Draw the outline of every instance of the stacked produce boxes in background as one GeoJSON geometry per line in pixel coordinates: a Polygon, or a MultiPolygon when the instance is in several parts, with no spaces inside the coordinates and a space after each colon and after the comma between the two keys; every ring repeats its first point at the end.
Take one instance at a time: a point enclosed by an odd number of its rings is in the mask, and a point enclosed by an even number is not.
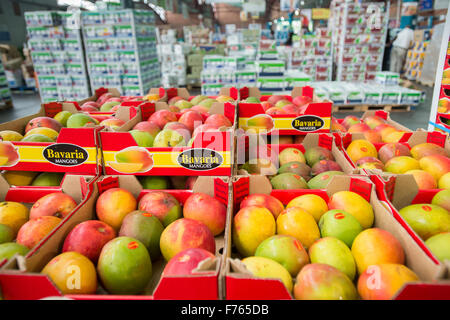
{"type": "Polygon", "coordinates": [[[335,30],[332,37],[334,50],[333,55],[337,67],[336,80],[347,81],[356,81],[373,80],[377,71],[381,71],[384,49],[386,38],[389,7],[382,2],[348,3],[341,0],[334,0],[331,4],[331,15],[328,27],[330,32],[335,30]]]}
{"type": "Polygon", "coordinates": [[[256,67],[258,74],[257,85],[262,95],[266,95],[279,94],[285,90],[286,86],[285,72],[286,70],[286,63],[284,60],[280,59],[277,50],[272,47],[265,49],[260,48],[257,59],[256,63],[256,67]]]}
{"type": "Polygon", "coordinates": [[[186,45],[182,43],[174,44],[158,44],[158,52],[159,60],[161,63],[161,83],[164,88],[173,87],[179,87],[187,85],[186,78],[186,71],[187,67],[185,54],[190,51],[189,45],[186,45]]]}
{"type": "Polygon", "coordinates": [[[245,57],[239,56],[207,55],[203,57],[203,69],[201,73],[202,89],[202,95],[218,95],[222,87],[232,87],[238,84],[243,85],[254,84],[256,81],[256,74],[255,70],[247,70],[246,68],[245,57]]]}
{"type": "MultiPolygon", "coordinates": [[[[437,82],[435,85],[440,89],[435,88],[435,95],[437,90],[439,91],[437,98],[433,99],[432,112],[431,110],[430,121],[431,119],[430,125],[434,126],[433,120],[434,114],[436,114],[435,123],[435,130],[447,133],[450,133],[450,37],[447,46],[440,49],[442,50],[441,55],[444,55],[445,59],[443,63],[443,67],[442,71],[438,69],[437,73],[438,75],[442,74],[441,83],[437,82]],[[437,100],[437,111],[435,105],[436,101],[437,100]]],[[[433,127],[429,127],[430,131],[433,127]]],[[[448,26],[450,23],[447,22],[448,26]]]]}
{"type": "Polygon", "coordinates": [[[299,47],[293,47],[288,57],[288,68],[298,70],[311,76],[312,80],[317,81],[332,81],[332,48],[331,33],[325,29],[319,28],[316,31],[316,35],[306,35],[301,38],[299,47]]]}
{"type": "Polygon", "coordinates": [[[156,45],[155,18],[153,12],[149,11],[125,9],[125,10],[96,11],[82,12],[83,36],[90,79],[92,88],[105,87],[115,87],[124,95],[145,95],[151,88],[160,86],[160,71],[156,45]]]}
{"type": "Polygon", "coordinates": [[[38,80],[40,94],[42,102],[79,100],[87,98],[90,94],[89,84],[87,75],[79,24],[76,22],[77,18],[72,13],[64,12],[42,11],[25,12],[25,17],[29,39],[28,46],[31,51],[31,55],[38,80]]]}
{"type": "Polygon", "coordinates": [[[339,81],[325,81],[321,82],[313,82],[309,85],[314,88],[317,96],[321,98],[326,98],[332,100],[335,106],[344,105],[393,105],[400,105],[417,106],[422,100],[422,92],[420,91],[406,88],[394,83],[384,84],[373,82],[363,83],[339,81]]]}
{"type": "Polygon", "coordinates": [[[415,42],[413,48],[407,51],[407,56],[406,61],[404,66],[405,78],[412,80],[417,80],[421,78],[421,75],[424,61],[427,47],[428,47],[429,41],[422,42],[415,42]]]}
{"type": "Polygon", "coordinates": [[[12,106],[11,96],[11,92],[8,86],[8,82],[5,74],[3,65],[0,60],[0,109],[3,109],[8,108],[12,106]]]}

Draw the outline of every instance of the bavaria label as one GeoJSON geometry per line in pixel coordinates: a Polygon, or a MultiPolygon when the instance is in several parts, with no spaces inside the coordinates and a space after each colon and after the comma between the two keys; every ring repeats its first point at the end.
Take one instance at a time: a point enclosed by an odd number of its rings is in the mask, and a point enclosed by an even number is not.
{"type": "Polygon", "coordinates": [[[317,116],[311,115],[303,115],[305,116],[300,116],[296,118],[292,121],[292,127],[298,131],[307,132],[317,131],[323,127],[325,123],[323,119],[317,116]]]}
{"type": "Polygon", "coordinates": [[[182,152],[178,155],[177,162],[182,166],[188,169],[192,170],[196,170],[200,171],[209,170],[219,167],[223,162],[223,158],[220,154],[213,150],[205,148],[194,148],[182,152]]]}
{"type": "Polygon", "coordinates": [[[54,164],[62,166],[76,166],[81,164],[85,162],[88,158],[88,152],[84,149],[78,146],[73,144],[63,143],[57,143],[59,144],[54,144],[47,147],[43,150],[43,155],[45,159],[54,164]]]}

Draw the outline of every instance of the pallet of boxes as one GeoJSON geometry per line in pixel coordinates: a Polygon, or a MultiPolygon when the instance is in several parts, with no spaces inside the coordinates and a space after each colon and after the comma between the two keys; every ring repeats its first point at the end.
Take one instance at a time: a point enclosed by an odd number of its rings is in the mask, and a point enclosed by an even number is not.
{"type": "MultiPolygon", "coordinates": [[[[404,66],[405,76],[408,80],[420,81],[424,62],[427,48],[429,44],[431,36],[432,29],[428,30],[418,30],[414,31],[414,43],[411,49],[408,50],[407,55],[406,61],[404,66]]],[[[425,85],[430,85],[432,84],[422,83],[425,85]]]]}

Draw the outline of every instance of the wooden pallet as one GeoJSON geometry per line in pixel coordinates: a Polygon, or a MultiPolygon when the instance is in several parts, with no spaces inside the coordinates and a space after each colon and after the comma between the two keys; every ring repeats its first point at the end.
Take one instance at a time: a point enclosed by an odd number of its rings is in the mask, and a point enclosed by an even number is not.
{"type": "Polygon", "coordinates": [[[201,84],[189,84],[185,87],[189,90],[187,91],[191,91],[193,89],[201,89],[201,84]]]}
{"type": "Polygon", "coordinates": [[[332,112],[360,112],[373,111],[382,110],[388,112],[408,112],[414,110],[414,106],[404,105],[333,105],[332,112]]]}
{"type": "Polygon", "coordinates": [[[7,100],[9,101],[5,101],[2,103],[0,103],[0,110],[4,110],[8,109],[13,108],[13,104],[11,100],[7,100]]]}

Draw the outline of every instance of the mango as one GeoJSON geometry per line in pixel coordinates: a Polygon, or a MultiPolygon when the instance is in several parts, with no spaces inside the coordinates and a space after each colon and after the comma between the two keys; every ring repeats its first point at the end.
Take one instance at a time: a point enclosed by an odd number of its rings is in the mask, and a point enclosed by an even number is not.
{"type": "Polygon", "coordinates": [[[317,263],[312,263],[304,267],[297,276],[294,288],[294,297],[298,300],[354,300],[358,298],[357,290],[351,280],[342,272],[336,268],[330,265],[317,263]]]}
{"type": "Polygon", "coordinates": [[[321,263],[330,265],[336,268],[344,273],[352,280],[354,279],[356,271],[356,267],[354,259],[351,252],[349,248],[345,243],[338,239],[333,237],[326,237],[318,240],[310,247],[308,252],[312,263],[321,263]]]}
{"type": "Polygon", "coordinates": [[[119,236],[124,236],[136,239],[142,242],[149,252],[151,260],[154,261],[158,259],[161,255],[160,248],[160,238],[164,228],[162,224],[156,216],[154,216],[150,213],[136,210],[126,215],[123,221],[119,232],[119,236]]]}
{"type": "Polygon", "coordinates": [[[54,119],[60,123],[63,127],[65,127],[67,126],[67,122],[68,118],[73,114],[68,111],[62,111],[58,113],[54,116],[54,119]]]}
{"type": "Polygon", "coordinates": [[[407,283],[419,281],[418,276],[411,270],[405,266],[400,264],[378,264],[370,266],[359,278],[357,285],[358,291],[362,299],[367,300],[388,300],[393,298],[398,291],[407,283]]]}
{"type": "Polygon", "coordinates": [[[142,185],[143,189],[161,190],[168,189],[169,189],[170,185],[170,183],[167,177],[159,176],[141,176],[143,177],[138,177],[138,178],[142,185]]]}
{"type": "Polygon", "coordinates": [[[56,141],[57,138],[59,133],[56,131],[50,128],[42,127],[38,127],[40,128],[34,128],[29,131],[25,134],[25,137],[27,137],[34,134],[39,134],[44,135],[51,139],[52,141],[56,141]]]}
{"type": "Polygon", "coordinates": [[[438,181],[438,188],[443,189],[450,189],[450,172],[448,172],[441,176],[441,177],[438,181]]]}
{"type": "Polygon", "coordinates": [[[419,189],[421,190],[432,189],[436,189],[437,185],[436,181],[433,176],[429,173],[423,170],[419,170],[415,169],[416,170],[410,170],[405,172],[405,174],[412,174],[416,182],[419,189]]]}
{"type": "Polygon", "coordinates": [[[356,218],[352,215],[342,210],[331,210],[323,214],[319,221],[319,226],[320,232],[322,237],[334,237],[344,242],[347,246],[351,248],[352,243],[358,234],[364,230],[356,218]]]}
{"type": "Polygon", "coordinates": [[[12,229],[12,228],[7,225],[3,224],[0,224],[0,244],[13,241],[14,239],[14,233],[12,229]]]}
{"type": "Polygon", "coordinates": [[[19,186],[26,186],[30,185],[38,173],[39,172],[27,171],[4,171],[3,176],[7,181],[10,185],[19,186]]]}
{"type": "Polygon", "coordinates": [[[288,271],[281,265],[277,262],[273,260],[267,258],[261,257],[249,257],[242,260],[242,262],[251,273],[256,277],[261,278],[278,279],[282,281],[288,291],[288,292],[292,292],[293,285],[292,278],[288,271]]]}
{"type": "Polygon", "coordinates": [[[441,232],[450,232],[450,213],[445,209],[439,206],[432,204],[413,204],[415,205],[410,205],[403,208],[399,211],[400,214],[411,227],[421,238],[425,240],[441,232]]]}
{"type": "Polygon", "coordinates": [[[433,198],[432,199],[431,203],[435,205],[439,206],[445,209],[450,212],[450,190],[444,189],[446,190],[442,190],[435,194],[433,198]]]}
{"type": "Polygon", "coordinates": [[[311,168],[306,164],[301,162],[295,161],[291,162],[289,162],[282,165],[278,170],[278,174],[285,173],[292,173],[300,176],[304,178],[306,180],[304,181],[309,181],[311,178],[311,168]]]}
{"type": "Polygon", "coordinates": [[[243,165],[242,165],[241,169],[245,170],[250,174],[274,175],[278,172],[276,167],[270,159],[261,158],[259,159],[252,159],[247,162],[243,165]]]}
{"type": "Polygon", "coordinates": [[[41,134],[33,134],[26,136],[21,140],[24,142],[54,142],[54,140],[45,135],[41,134]]]}
{"type": "Polygon", "coordinates": [[[344,173],[339,171],[327,171],[329,172],[324,172],[319,174],[308,181],[308,187],[311,189],[325,189],[333,177],[337,175],[344,175],[344,173]]]}
{"type": "Polygon", "coordinates": [[[305,210],[297,207],[291,207],[281,212],[276,221],[277,229],[278,234],[290,235],[298,239],[302,244],[305,248],[309,248],[316,240],[320,238],[320,232],[316,222],[313,216],[305,210]]]}
{"type": "Polygon", "coordinates": [[[366,157],[373,157],[377,158],[378,154],[376,149],[374,145],[370,142],[366,140],[359,139],[351,142],[349,146],[348,146],[346,150],[349,156],[354,163],[355,163],[360,159],[366,157]]]}
{"type": "Polygon", "coordinates": [[[117,237],[106,244],[102,250],[98,261],[97,270],[100,279],[105,289],[112,294],[135,294],[142,293],[147,286],[152,276],[152,265],[149,253],[144,245],[139,240],[128,237],[117,237]]]}
{"type": "Polygon", "coordinates": [[[419,162],[415,159],[411,157],[405,156],[400,156],[392,158],[386,162],[385,166],[385,170],[386,172],[390,172],[396,174],[403,174],[411,170],[419,170],[420,168],[419,162]]]}
{"type": "Polygon", "coordinates": [[[444,261],[446,260],[450,261],[450,232],[443,232],[445,233],[440,233],[433,236],[429,238],[425,241],[425,243],[432,252],[440,261],[444,261]]]}
{"type": "Polygon", "coordinates": [[[21,226],[27,222],[29,218],[29,209],[21,203],[9,201],[0,202],[0,223],[8,226],[12,229],[14,233],[14,238],[21,227],[21,226]]]}
{"type": "Polygon", "coordinates": [[[63,294],[94,294],[97,289],[97,276],[94,264],[86,257],[77,252],[65,252],[55,257],[45,266],[41,272],[42,273],[47,275],[63,294]]]}
{"type": "Polygon", "coordinates": [[[64,176],[64,173],[50,172],[43,172],[38,175],[33,181],[31,185],[34,186],[60,186],[62,180],[64,176]]]}
{"type": "Polygon", "coordinates": [[[308,195],[303,195],[295,198],[289,202],[286,208],[297,207],[305,210],[312,215],[318,223],[323,214],[328,211],[328,206],[324,199],[317,195],[311,194],[306,194],[308,195]]]}
{"type": "Polygon", "coordinates": [[[306,251],[298,239],[287,235],[276,235],[267,239],[260,243],[255,252],[255,256],[264,257],[276,261],[288,270],[288,271],[294,278],[298,273],[310,261],[306,251]]]}
{"type": "Polygon", "coordinates": [[[4,131],[0,131],[0,134],[1,140],[6,141],[21,141],[23,138],[23,136],[19,133],[15,131],[9,130],[2,130],[4,131]]]}
{"type": "Polygon", "coordinates": [[[239,211],[234,217],[233,222],[232,233],[233,241],[239,253],[245,257],[254,255],[257,248],[261,242],[275,234],[276,230],[276,222],[271,212],[267,208],[252,206],[241,208],[239,211]]]}
{"type": "Polygon", "coordinates": [[[392,263],[403,264],[405,261],[405,256],[404,251],[400,243],[393,235],[386,231],[378,228],[372,228],[362,231],[354,240],[351,249],[351,251],[355,260],[359,274],[362,274],[369,266],[377,264],[388,263],[392,263]]]}
{"type": "Polygon", "coordinates": [[[299,162],[304,163],[306,162],[305,158],[302,152],[299,150],[295,148],[287,148],[282,150],[279,154],[279,161],[280,165],[283,165],[290,162],[295,161],[299,162]]]}
{"type": "Polygon", "coordinates": [[[415,146],[411,148],[411,155],[417,160],[419,160],[424,157],[437,154],[440,155],[444,156],[448,156],[447,151],[443,148],[442,147],[432,143],[423,143],[415,146]]]}
{"type": "Polygon", "coordinates": [[[420,168],[428,172],[433,175],[436,180],[439,180],[442,176],[450,171],[450,158],[437,154],[434,155],[426,156],[419,160],[420,168]]]}
{"type": "Polygon", "coordinates": [[[342,210],[349,213],[356,218],[363,228],[364,229],[370,228],[373,224],[374,220],[374,215],[372,206],[363,197],[356,193],[349,191],[340,191],[334,194],[333,194],[328,204],[329,209],[335,209],[342,210]]]}
{"type": "Polygon", "coordinates": [[[306,181],[305,181],[303,177],[290,173],[284,173],[277,175],[271,179],[272,188],[277,189],[287,190],[292,189],[308,189],[308,185],[306,181]]]}
{"type": "Polygon", "coordinates": [[[98,121],[88,115],[81,113],[75,113],[70,116],[67,120],[67,128],[80,128],[85,126],[88,124],[94,125],[98,124],[98,121]]]}
{"type": "Polygon", "coordinates": [[[334,156],[332,155],[331,151],[325,148],[321,147],[313,147],[306,150],[304,155],[306,160],[306,163],[311,167],[321,160],[334,160],[334,156]]]}
{"type": "Polygon", "coordinates": [[[0,244],[0,262],[1,262],[5,259],[9,259],[13,257],[16,254],[23,256],[24,256],[29,252],[29,248],[23,245],[19,244],[15,242],[8,242],[0,244]]]}

